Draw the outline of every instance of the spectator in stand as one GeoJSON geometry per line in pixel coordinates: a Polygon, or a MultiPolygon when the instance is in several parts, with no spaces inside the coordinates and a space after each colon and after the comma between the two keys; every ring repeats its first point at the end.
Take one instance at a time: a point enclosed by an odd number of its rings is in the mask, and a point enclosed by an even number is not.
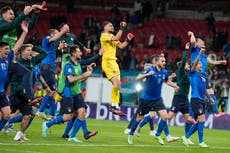
{"type": "Polygon", "coordinates": [[[210,12],[210,13],[206,18],[208,29],[209,30],[213,32],[214,34],[215,30],[215,19],[212,12],[210,12]]]}
{"type": "Polygon", "coordinates": [[[94,20],[94,30],[97,40],[101,39],[100,38],[100,37],[102,30],[100,23],[96,17],[94,20]]]}
{"type": "Polygon", "coordinates": [[[213,41],[213,50],[216,51],[220,49],[221,49],[220,42],[220,33],[218,28],[216,28],[216,30],[214,34],[213,41]]]}
{"type": "Polygon", "coordinates": [[[160,3],[161,17],[164,17],[165,16],[166,8],[167,0],[161,0],[160,3]]]}
{"type": "Polygon", "coordinates": [[[172,34],[168,34],[166,37],[166,49],[173,49],[174,40],[174,36],[172,34]]]}
{"type": "Polygon", "coordinates": [[[150,59],[149,59],[147,54],[144,54],[142,59],[140,63],[140,66],[143,70],[145,64],[148,63],[150,63],[150,59]]]}
{"type": "Polygon", "coordinates": [[[218,110],[221,112],[225,112],[226,110],[226,103],[224,99],[221,99],[219,102],[218,106],[218,110]]]}
{"type": "Polygon", "coordinates": [[[134,12],[140,22],[141,20],[141,16],[142,12],[140,11],[142,11],[142,7],[141,2],[140,0],[135,0],[134,3],[134,12]]]}
{"type": "Polygon", "coordinates": [[[136,70],[138,65],[138,61],[136,57],[136,55],[131,52],[131,58],[130,63],[129,70],[136,70]]]}
{"type": "Polygon", "coordinates": [[[66,2],[67,11],[70,12],[68,13],[74,12],[74,7],[75,9],[74,5],[75,7],[75,0],[69,0],[64,2],[66,2]]]}
{"type": "Polygon", "coordinates": [[[200,30],[197,36],[199,38],[204,39],[204,36],[202,32],[200,30]]]}
{"type": "Polygon", "coordinates": [[[230,42],[228,42],[228,43],[224,45],[222,50],[223,50],[225,56],[228,58],[230,57],[230,42]]]}
{"type": "Polygon", "coordinates": [[[113,14],[114,14],[116,18],[117,17],[118,17],[120,13],[120,11],[117,5],[116,4],[114,5],[113,6],[110,11],[112,15],[113,14]]]}
{"type": "Polygon", "coordinates": [[[151,3],[149,0],[144,0],[142,3],[142,15],[144,22],[148,22],[150,19],[151,14],[153,10],[151,3]]]}
{"type": "Polygon", "coordinates": [[[88,31],[89,30],[83,29],[79,35],[79,41],[83,43],[84,44],[86,44],[86,39],[89,34],[88,35],[88,31]]]}
{"type": "Polygon", "coordinates": [[[228,79],[223,79],[221,85],[222,83],[221,88],[221,99],[228,100],[229,87],[230,87],[228,79]]]}
{"type": "Polygon", "coordinates": [[[139,34],[140,39],[137,45],[138,45],[138,48],[144,48],[146,41],[146,37],[144,32],[140,31],[139,34]]]}
{"type": "Polygon", "coordinates": [[[154,33],[152,31],[149,37],[148,46],[149,48],[153,48],[154,47],[155,37],[154,33]]]}
{"type": "Polygon", "coordinates": [[[180,50],[181,48],[182,39],[181,38],[179,34],[178,34],[175,39],[175,48],[176,50],[180,50]]]}
{"type": "Polygon", "coordinates": [[[206,45],[207,51],[214,49],[213,48],[213,40],[212,33],[209,33],[205,38],[206,45]]]}
{"type": "Polygon", "coordinates": [[[221,31],[219,35],[220,35],[220,45],[221,49],[227,42],[228,38],[228,31],[226,30],[226,26],[223,30],[224,31],[221,31]]]}
{"type": "Polygon", "coordinates": [[[88,30],[93,27],[94,19],[95,18],[91,15],[89,15],[84,21],[84,29],[87,29],[88,30]]]}
{"type": "Polygon", "coordinates": [[[129,70],[130,65],[131,61],[131,57],[130,52],[125,51],[121,53],[123,53],[123,57],[122,64],[123,62],[122,66],[123,64],[123,69],[125,70],[129,70]]]}
{"type": "MultiPolygon", "coordinates": [[[[130,22],[131,24],[134,28],[138,26],[140,20],[139,19],[137,15],[131,11],[130,14],[130,22]]],[[[131,26],[131,28],[132,28],[132,27],[131,26]]]]}

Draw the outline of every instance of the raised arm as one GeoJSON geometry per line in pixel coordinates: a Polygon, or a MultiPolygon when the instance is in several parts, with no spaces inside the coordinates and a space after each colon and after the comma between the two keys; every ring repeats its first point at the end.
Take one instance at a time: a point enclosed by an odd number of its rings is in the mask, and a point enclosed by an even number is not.
{"type": "Polygon", "coordinates": [[[20,49],[23,44],[25,39],[28,32],[28,26],[26,22],[27,21],[23,21],[21,24],[21,28],[23,31],[21,35],[15,44],[12,50],[14,51],[14,54],[16,54],[19,49],[20,49]]]}
{"type": "Polygon", "coordinates": [[[196,45],[196,39],[194,33],[190,31],[188,31],[188,35],[190,38],[190,43],[192,47],[195,47],[196,45]]]}
{"type": "Polygon", "coordinates": [[[70,83],[73,83],[79,81],[84,81],[85,80],[92,74],[93,68],[92,69],[93,66],[95,63],[92,63],[93,65],[89,65],[87,68],[87,71],[79,76],[68,75],[67,78],[70,83]]]}
{"type": "Polygon", "coordinates": [[[63,35],[68,32],[69,32],[69,27],[66,23],[65,26],[64,24],[60,32],[57,33],[49,39],[49,43],[54,42],[57,40],[63,35]]]}
{"type": "Polygon", "coordinates": [[[134,37],[134,35],[132,33],[128,33],[125,41],[121,43],[118,43],[117,46],[118,48],[123,49],[127,46],[134,37]]]}
{"type": "Polygon", "coordinates": [[[0,32],[14,29],[15,28],[20,25],[22,21],[26,18],[26,14],[27,16],[32,10],[33,9],[29,6],[27,6],[23,9],[25,10],[15,18],[12,22],[8,22],[4,20],[3,19],[0,23],[0,32]]]}
{"type": "Polygon", "coordinates": [[[89,58],[85,59],[82,59],[78,62],[82,65],[81,66],[90,64],[97,61],[98,60],[99,60],[105,51],[104,48],[101,48],[99,51],[99,53],[89,58]]]}
{"type": "Polygon", "coordinates": [[[136,77],[136,80],[141,80],[155,73],[153,72],[155,71],[149,71],[148,73],[140,74],[136,77]]]}
{"type": "Polygon", "coordinates": [[[176,83],[173,83],[169,78],[166,82],[166,84],[173,88],[174,88],[175,91],[178,91],[179,89],[179,88],[176,83]]]}
{"type": "Polygon", "coordinates": [[[38,54],[38,55],[32,58],[32,59],[35,64],[39,64],[47,55],[47,52],[43,49],[42,48],[37,46],[33,46],[33,51],[34,51],[40,54],[38,54]]]}
{"type": "Polygon", "coordinates": [[[214,60],[209,57],[208,56],[207,61],[209,64],[220,65],[221,64],[226,65],[227,63],[227,61],[225,60],[214,60]]]}
{"type": "Polygon", "coordinates": [[[190,44],[188,41],[185,46],[185,49],[182,57],[182,61],[181,59],[182,62],[181,65],[183,69],[184,67],[185,66],[188,54],[189,46],[190,48],[190,44]]]}
{"type": "Polygon", "coordinates": [[[200,61],[200,58],[201,54],[206,50],[201,48],[199,53],[194,62],[192,65],[191,71],[194,72],[195,71],[197,66],[200,61]]]}
{"type": "Polygon", "coordinates": [[[28,22],[28,28],[31,29],[33,28],[38,20],[39,16],[39,14],[34,12],[31,17],[29,21],[28,22]]]}
{"type": "Polygon", "coordinates": [[[120,40],[120,39],[122,36],[124,30],[127,25],[127,23],[125,22],[121,22],[120,24],[120,28],[116,35],[111,39],[114,41],[116,41],[120,40]]]}

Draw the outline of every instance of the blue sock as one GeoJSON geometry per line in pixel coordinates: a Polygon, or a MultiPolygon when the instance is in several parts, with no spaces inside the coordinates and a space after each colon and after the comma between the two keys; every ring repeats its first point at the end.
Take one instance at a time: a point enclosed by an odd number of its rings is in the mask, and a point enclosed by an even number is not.
{"type": "Polygon", "coordinates": [[[49,96],[48,102],[47,103],[49,104],[50,114],[51,116],[55,116],[56,105],[55,102],[54,98],[49,96]]]}
{"type": "Polygon", "coordinates": [[[211,103],[211,104],[214,114],[218,114],[219,113],[217,107],[216,102],[216,98],[214,94],[210,94],[210,96],[214,101],[216,103],[211,103]]]}
{"type": "Polygon", "coordinates": [[[157,128],[156,136],[160,136],[160,135],[162,131],[165,127],[165,126],[167,123],[168,122],[164,121],[161,119],[158,125],[158,130],[157,128]]]}
{"type": "Polygon", "coordinates": [[[45,108],[46,109],[48,101],[49,101],[49,96],[47,95],[43,97],[42,102],[40,107],[39,112],[44,112],[45,108]]]}
{"type": "Polygon", "coordinates": [[[131,129],[132,123],[135,119],[136,121],[136,119],[138,112],[137,110],[134,115],[132,117],[131,121],[129,123],[127,128],[130,129],[131,129]]]}
{"type": "Polygon", "coordinates": [[[21,114],[19,115],[18,115],[8,120],[8,124],[14,123],[21,122],[23,118],[23,115],[21,114]]]}
{"type": "Polygon", "coordinates": [[[47,127],[50,127],[55,124],[59,124],[64,122],[63,117],[63,115],[59,115],[61,116],[58,116],[52,120],[46,123],[47,127]]]}
{"type": "Polygon", "coordinates": [[[198,129],[198,123],[194,124],[192,126],[186,134],[185,137],[188,138],[198,129]]]}
{"type": "Polygon", "coordinates": [[[189,133],[188,132],[192,126],[192,124],[191,123],[187,123],[186,121],[185,126],[185,133],[189,133]]]}
{"type": "Polygon", "coordinates": [[[198,131],[199,143],[202,143],[204,141],[203,138],[204,123],[206,122],[198,122],[198,131]]]}
{"type": "Polygon", "coordinates": [[[134,131],[135,131],[137,127],[139,122],[138,122],[135,120],[137,119],[133,120],[131,127],[131,129],[129,133],[129,135],[134,135],[134,131]]]}
{"type": "Polygon", "coordinates": [[[7,120],[3,118],[0,120],[0,131],[1,131],[3,127],[4,129],[4,127],[7,122],[7,120]]]}
{"type": "Polygon", "coordinates": [[[71,129],[72,129],[74,122],[76,118],[77,117],[73,117],[72,119],[68,121],[63,135],[66,136],[68,136],[71,129]]]}
{"type": "Polygon", "coordinates": [[[89,131],[88,131],[86,123],[86,122],[85,118],[83,121],[82,119],[82,128],[84,135],[88,134],[89,131]]]}
{"type": "Polygon", "coordinates": [[[170,135],[168,125],[166,121],[166,124],[164,128],[165,135],[166,137],[170,135]]]}
{"type": "Polygon", "coordinates": [[[151,120],[153,119],[149,120],[149,126],[151,131],[155,130],[154,129],[153,120],[151,120]]]}
{"type": "Polygon", "coordinates": [[[140,129],[141,128],[147,123],[151,120],[151,119],[150,115],[148,115],[144,117],[139,124],[140,129]]]}
{"type": "Polygon", "coordinates": [[[70,138],[71,138],[75,137],[77,133],[82,125],[82,121],[77,118],[76,118],[74,123],[72,132],[70,136],[70,138]]]}
{"type": "Polygon", "coordinates": [[[13,129],[14,129],[14,124],[12,123],[10,124],[8,124],[8,128],[13,129]]]}

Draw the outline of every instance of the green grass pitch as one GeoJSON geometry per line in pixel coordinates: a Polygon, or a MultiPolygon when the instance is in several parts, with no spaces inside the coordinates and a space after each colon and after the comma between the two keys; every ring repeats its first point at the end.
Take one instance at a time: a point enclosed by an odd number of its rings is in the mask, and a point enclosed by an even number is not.
{"type": "MultiPolygon", "coordinates": [[[[154,153],[206,153],[230,153],[230,131],[204,129],[204,137],[205,141],[211,148],[199,148],[198,143],[197,132],[191,138],[195,145],[191,145],[187,148],[182,144],[181,140],[175,142],[167,143],[165,140],[165,145],[160,145],[154,137],[149,135],[149,126],[147,125],[142,129],[140,137],[134,137],[134,145],[128,145],[127,140],[127,136],[123,132],[128,123],[127,122],[103,120],[87,119],[87,122],[89,130],[97,130],[99,131],[98,135],[88,140],[84,140],[81,129],[77,135],[80,140],[83,140],[83,143],[79,143],[69,142],[61,138],[63,132],[66,124],[54,125],[49,131],[47,138],[41,138],[41,126],[43,121],[36,117],[33,122],[31,126],[26,132],[27,136],[30,140],[25,142],[14,142],[13,139],[16,133],[9,133],[6,135],[0,132],[0,153],[75,153],[73,152],[80,153],[154,153]]],[[[169,127],[172,135],[177,136],[182,136],[184,132],[184,127],[169,127]]],[[[18,129],[19,124],[15,124],[15,129],[18,129]]],[[[162,133],[162,137],[164,137],[164,133],[162,133]]],[[[156,124],[154,128],[157,128],[156,124]]]]}

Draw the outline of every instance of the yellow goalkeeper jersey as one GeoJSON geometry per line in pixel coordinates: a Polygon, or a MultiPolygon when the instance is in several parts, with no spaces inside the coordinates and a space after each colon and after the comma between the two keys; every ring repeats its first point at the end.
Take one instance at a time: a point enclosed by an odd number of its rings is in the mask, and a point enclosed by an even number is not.
{"type": "Polygon", "coordinates": [[[116,47],[119,42],[120,44],[120,41],[113,41],[112,39],[114,35],[109,33],[102,33],[100,38],[101,48],[104,48],[105,49],[105,53],[103,54],[102,59],[109,59],[114,60],[118,59],[116,57],[116,47]]]}

